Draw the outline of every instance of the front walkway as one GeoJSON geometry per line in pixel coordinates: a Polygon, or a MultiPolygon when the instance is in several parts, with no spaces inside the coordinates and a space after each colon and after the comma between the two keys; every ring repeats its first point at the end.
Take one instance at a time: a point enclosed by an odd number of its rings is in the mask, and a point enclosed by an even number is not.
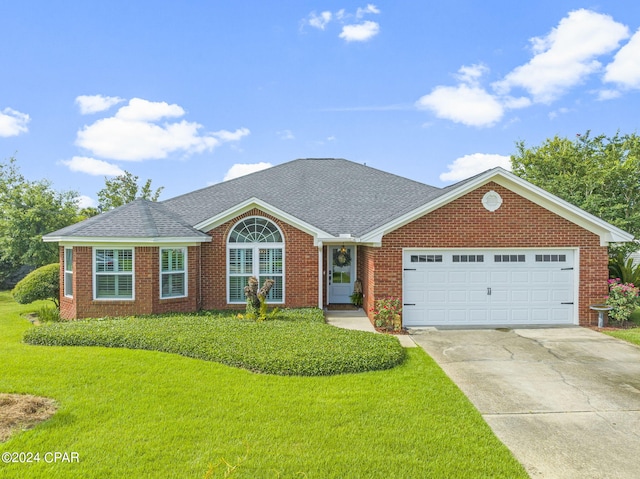
{"type": "MultiPolygon", "coordinates": [[[[360,309],[353,311],[331,311],[325,310],[325,319],[327,323],[340,328],[365,331],[377,333],[371,322],[362,309],[360,309]]],[[[416,347],[416,345],[409,335],[395,335],[403,347],[416,347]]]]}
{"type": "Polygon", "coordinates": [[[469,398],[498,437],[524,466],[532,478],[633,479],[640,477],[640,348],[617,339],[580,327],[562,328],[458,330],[417,329],[411,331],[412,337],[441,367],[469,398]]]}

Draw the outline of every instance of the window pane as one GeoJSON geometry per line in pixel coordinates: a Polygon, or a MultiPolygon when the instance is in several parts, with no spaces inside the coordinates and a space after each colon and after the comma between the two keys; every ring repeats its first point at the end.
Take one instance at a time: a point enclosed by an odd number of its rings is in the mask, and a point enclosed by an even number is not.
{"type": "Polygon", "coordinates": [[[132,250],[118,250],[118,262],[117,271],[124,272],[132,272],[133,254],[132,250]]]}
{"type": "Polygon", "coordinates": [[[64,295],[69,297],[73,296],[73,286],[72,282],[73,274],[68,272],[65,272],[64,277],[64,295]]]}
{"type": "Polygon", "coordinates": [[[161,266],[163,272],[176,271],[184,271],[184,249],[161,249],[161,266]]]}
{"type": "Polygon", "coordinates": [[[229,274],[251,274],[253,270],[253,249],[237,249],[230,249],[229,258],[229,274]]]}
{"type": "Polygon", "coordinates": [[[104,298],[115,297],[116,291],[115,276],[109,275],[100,275],[96,277],[96,296],[99,298],[104,298]]]}
{"type": "Polygon", "coordinates": [[[259,274],[281,274],[283,270],[282,249],[278,248],[266,249],[262,248],[259,252],[260,259],[259,270],[259,274]]]}
{"type": "Polygon", "coordinates": [[[169,274],[162,274],[162,296],[164,297],[185,296],[185,283],[184,279],[185,275],[184,273],[173,273],[169,274]]]}
{"type": "Polygon", "coordinates": [[[282,237],[276,225],[267,219],[255,217],[244,220],[237,224],[230,235],[229,242],[234,243],[250,243],[273,242],[282,242],[282,237]]]}
{"type": "Polygon", "coordinates": [[[248,284],[249,275],[245,276],[231,276],[229,279],[229,296],[230,302],[241,302],[245,301],[244,291],[244,287],[248,284]]]}
{"type": "Polygon", "coordinates": [[[114,271],[114,250],[96,250],[96,272],[109,272],[114,271]]]}
{"type": "Polygon", "coordinates": [[[259,286],[262,287],[266,279],[271,279],[275,282],[267,296],[267,300],[270,301],[278,302],[283,300],[283,278],[280,276],[259,276],[259,286]]]}
{"type": "Polygon", "coordinates": [[[132,298],[132,275],[120,275],[115,277],[117,286],[117,296],[124,298],[132,298]]]}
{"type": "Polygon", "coordinates": [[[73,249],[69,248],[65,248],[65,263],[64,267],[65,271],[72,272],[73,270],[73,249]]]}

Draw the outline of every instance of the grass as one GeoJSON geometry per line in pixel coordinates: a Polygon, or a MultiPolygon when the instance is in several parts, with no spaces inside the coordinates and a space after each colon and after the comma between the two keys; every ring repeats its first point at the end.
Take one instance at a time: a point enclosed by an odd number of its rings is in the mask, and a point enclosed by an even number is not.
{"type": "Polygon", "coordinates": [[[622,339],[626,341],[640,346],[640,327],[629,329],[623,329],[612,331],[603,331],[604,333],[617,338],[622,339]]]}
{"type": "Polygon", "coordinates": [[[236,467],[231,478],[526,478],[525,471],[494,435],[468,400],[421,349],[410,349],[403,365],[384,371],[316,377],[264,375],[216,363],[161,352],[97,347],[34,346],[22,343],[23,334],[33,326],[20,315],[40,307],[15,305],[7,293],[0,293],[0,392],[28,393],[55,399],[60,409],[51,419],[0,444],[0,452],[77,452],[80,462],[64,463],[0,464],[1,478],[157,478],[185,478],[224,477],[228,467],[222,460],[236,467]]]}
{"type": "Polygon", "coordinates": [[[406,355],[396,337],[342,329],[325,324],[323,312],[318,309],[281,310],[276,319],[260,322],[235,317],[232,313],[210,313],[191,315],[173,315],[55,323],[32,329],[25,334],[25,342],[36,345],[125,347],[132,349],[144,349],[175,353],[188,357],[209,360],[268,374],[316,376],[389,369],[401,363],[406,355]]]}

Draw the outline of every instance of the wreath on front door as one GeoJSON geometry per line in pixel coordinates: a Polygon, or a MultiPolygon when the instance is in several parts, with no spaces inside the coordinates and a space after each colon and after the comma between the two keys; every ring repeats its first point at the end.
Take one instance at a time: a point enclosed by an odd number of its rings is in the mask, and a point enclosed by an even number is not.
{"type": "Polygon", "coordinates": [[[338,249],[334,252],[333,259],[333,263],[335,266],[342,267],[349,266],[351,263],[351,256],[347,250],[338,249]]]}

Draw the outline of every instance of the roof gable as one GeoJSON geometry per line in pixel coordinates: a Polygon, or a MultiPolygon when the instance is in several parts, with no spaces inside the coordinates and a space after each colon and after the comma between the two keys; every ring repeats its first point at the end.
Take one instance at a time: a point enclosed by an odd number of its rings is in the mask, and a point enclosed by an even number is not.
{"type": "Polygon", "coordinates": [[[501,168],[497,167],[443,189],[440,195],[421,206],[365,234],[361,239],[364,242],[380,243],[384,235],[401,227],[422,216],[443,206],[489,182],[494,182],[514,192],[538,205],[599,236],[601,241],[601,245],[606,246],[611,242],[627,242],[633,239],[632,235],[544,190],[501,168]]]}

